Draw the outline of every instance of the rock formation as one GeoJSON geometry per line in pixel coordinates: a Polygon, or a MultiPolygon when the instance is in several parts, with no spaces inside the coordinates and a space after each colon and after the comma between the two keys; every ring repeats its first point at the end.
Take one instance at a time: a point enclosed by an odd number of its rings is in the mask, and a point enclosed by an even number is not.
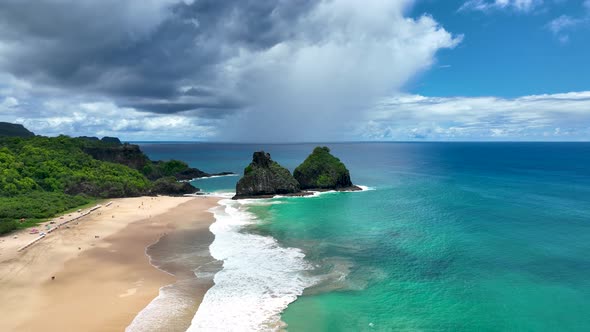
{"type": "Polygon", "coordinates": [[[90,155],[95,159],[125,165],[134,169],[140,170],[147,165],[151,163],[149,159],[140,149],[139,145],[124,144],[126,145],[97,144],[99,145],[89,145],[83,148],[84,152],[90,155]]]}
{"type": "Polygon", "coordinates": [[[305,161],[295,169],[294,174],[295,179],[299,182],[301,189],[330,190],[357,190],[361,189],[352,184],[349,171],[342,162],[331,154],[329,147],[316,147],[311,154],[307,157],[305,161]]]}
{"type": "Polygon", "coordinates": [[[106,136],[101,139],[101,140],[104,144],[105,143],[116,145],[122,145],[122,143],[119,138],[115,137],[110,137],[106,136]]]}
{"type": "Polygon", "coordinates": [[[152,194],[166,195],[171,196],[179,196],[187,194],[194,194],[199,191],[199,189],[186,182],[178,182],[175,177],[165,177],[154,181],[152,190],[152,194]]]}
{"type": "Polygon", "coordinates": [[[2,136],[13,137],[30,137],[35,136],[35,134],[24,127],[23,125],[4,122],[0,122],[0,137],[2,136]]]}
{"type": "Polygon", "coordinates": [[[300,187],[298,183],[288,170],[272,160],[270,154],[263,151],[253,153],[253,161],[244,169],[244,176],[237,182],[235,199],[241,198],[262,197],[271,197],[275,195],[300,193],[300,187]]]}

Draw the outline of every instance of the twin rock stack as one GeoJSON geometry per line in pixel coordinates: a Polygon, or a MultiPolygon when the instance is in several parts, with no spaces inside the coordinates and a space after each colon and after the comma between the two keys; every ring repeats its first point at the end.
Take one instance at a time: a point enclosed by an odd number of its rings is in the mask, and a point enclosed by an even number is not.
{"type": "Polygon", "coordinates": [[[303,196],[313,194],[309,191],[325,191],[329,190],[348,191],[362,190],[352,184],[349,171],[339,159],[331,155],[329,147],[316,147],[306,160],[295,169],[293,175],[285,168],[271,159],[270,154],[263,151],[254,152],[252,161],[244,170],[244,175],[236,185],[236,194],[232,199],[255,198],[269,198],[276,195],[295,196],[303,196]]]}

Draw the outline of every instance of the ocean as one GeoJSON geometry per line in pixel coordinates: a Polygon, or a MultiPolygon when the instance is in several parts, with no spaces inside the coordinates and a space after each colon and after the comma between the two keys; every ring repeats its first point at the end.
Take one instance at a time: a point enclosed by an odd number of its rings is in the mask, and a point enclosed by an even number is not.
{"type": "MultiPolygon", "coordinates": [[[[187,331],[217,330],[223,331],[277,330],[283,328],[291,331],[590,331],[590,143],[380,143],[280,144],[145,143],[139,145],[153,159],[179,159],[208,172],[232,171],[241,174],[251,160],[252,152],[262,149],[271,153],[272,158],[292,171],[318,145],[325,145],[347,165],[355,184],[367,187],[361,192],[323,193],[312,197],[235,201],[225,199],[213,211],[217,221],[210,227],[216,238],[210,248],[212,256],[225,262],[214,277],[215,285],[209,290],[187,331]]],[[[239,176],[199,179],[193,183],[204,191],[230,198],[239,176]]]]}

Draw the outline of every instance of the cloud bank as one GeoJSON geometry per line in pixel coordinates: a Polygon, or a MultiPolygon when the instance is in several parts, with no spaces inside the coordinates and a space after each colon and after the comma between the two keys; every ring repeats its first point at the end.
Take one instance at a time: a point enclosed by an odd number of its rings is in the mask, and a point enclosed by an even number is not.
{"type": "Polygon", "coordinates": [[[369,140],[447,140],[451,141],[472,140],[543,140],[572,141],[587,140],[590,135],[590,91],[545,95],[533,95],[510,99],[491,97],[459,97],[447,98],[427,97],[416,95],[404,95],[383,100],[370,113],[369,118],[363,126],[359,128],[359,135],[369,140]]]}
{"type": "MultiPolygon", "coordinates": [[[[379,98],[398,91],[410,79],[433,64],[437,50],[454,47],[462,40],[460,35],[453,36],[428,15],[410,19],[406,14],[413,0],[377,0],[365,3],[350,0],[298,1],[277,0],[261,2],[256,0],[222,1],[211,0],[183,1],[165,0],[135,1],[43,0],[28,4],[18,0],[8,0],[0,4],[0,74],[4,78],[0,84],[0,96],[21,101],[17,108],[2,106],[1,119],[27,121],[37,131],[51,133],[58,129],[74,134],[85,134],[100,127],[103,131],[118,129],[130,136],[153,129],[148,125],[141,129],[141,117],[147,125],[153,119],[162,119],[162,123],[182,118],[198,132],[185,139],[212,137],[223,140],[274,140],[337,139],[343,130],[350,129],[359,118],[361,109],[366,109],[379,98]],[[106,125],[117,120],[128,125],[106,125]],[[94,114],[89,105],[103,109],[94,114]]],[[[161,127],[170,130],[173,136],[177,132],[174,127],[161,127]]]]}
{"type": "MultiPolygon", "coordinates": [[[[403,94],[405,84],[434,65],[439,51],[456,47],[462,40],[462,34],[449,32],[428,14],[410,17],[413,0],[376,0],[365,2],[350,0],[128,0],[41,0],[33,2],[7,0],[0,2],[0,121],[20,122],[41,135],[116,135],[128,140],[173,140],[268,141],[272,142],[373,139],[538,139],[576,139],[590,136],[584,126],[589,110],[587,92],[569,94],[566,100],[557,95],[504,99],[491,97],[473,98],[437,98],[403,94]]],[[[472,0],[464,4],[465,9],[480,10],[497,8],[529,12],[541,2],[533,0],[472,0]]],[[[566,28],[556,23],[556,32],[566,28]]]]}

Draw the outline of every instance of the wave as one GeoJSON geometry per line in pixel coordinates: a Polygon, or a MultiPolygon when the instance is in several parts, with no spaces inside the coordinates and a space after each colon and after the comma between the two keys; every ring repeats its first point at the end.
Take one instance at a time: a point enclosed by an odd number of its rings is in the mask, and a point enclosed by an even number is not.
{"type": "Polygon", "coordinates": [[[320,191],[310,190],[308,191],[312,194],[310,195],[298,196],[294,196],[276,195],[272,197],[274,198],[287,198],[291,199],[310,198],[314,198],[318,197],[322,195],[340,193],[355,193],[368,191],[377,190],[373,187],[365,186],[361,185],[357,185],[357,187],[361,188],[361,190],[346,190],[342,191],[336,190],[332,190],[320,191]]]}
{"type": "Polygon", "coordinates": [[[243,228],[256,222],[254,215],[246,211],[248,204],[257,204],[261,200],[246,200],[234,201],[226,199],[220,201],[220,206],[211,209],[217,221],[209,228],[216,236],[209,249],[213,257],[223,261],[223,269],[214,276],[215,285],[207,292],[187,331],[241,331],[280,330],[282,326],[280,319],[281,312],[302,293],[304,289],[314,284],[314,279],[306,273],[314,268],[305,259],[304,253],[300,249],[281,247],[274,238],[260,235],[242,232],[243,228]]]}
{"type": "Polygon", "coordinates": [[[233,174],[216,175],[207,176],[193,179],[193,180],[208,179],[214,178],[227,177],[231,177],[240,176],[240,175],[236,173],[231,173],[233,174]]]}
{"type": "Polygon", "coordinates": [[[363,190],[360,191],[368,191],[377,190],[373,187],[365,186],[363,185],[359,185],[357,186],[363,190]]]}
{"type": "Polygon", "coordinates": [[[216,178],[225,177],[232,177],[239,176],[239,174],[233,173],[231,174],[217,175],[213,175],[201,177],[194,178],[187,180],[180,180],[177,182],[190,182],[199,180],[216,178]]]}

